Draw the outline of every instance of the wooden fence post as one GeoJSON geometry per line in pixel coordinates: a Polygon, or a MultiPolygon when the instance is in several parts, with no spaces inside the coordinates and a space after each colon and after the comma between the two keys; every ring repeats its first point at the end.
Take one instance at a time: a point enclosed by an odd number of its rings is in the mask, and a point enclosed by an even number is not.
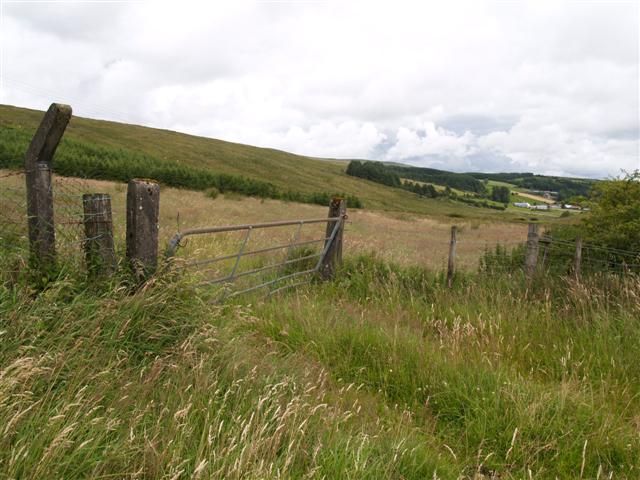
{"type": "Polygon", "coordinates": [[[457,226],[451,226],[451,235],[449,253],[447,275],[447,285],[450,289],[452,286],[455,273],[455,257],[456,253],[457,233],[457,226]]]}
{"type": "Polygon", "coordinates": [[[320,272],[323,279],[328,280],[333,278],[337,268],[342,262],[343,239],[344,225],[346,214],[346,200],[339,198],[333,198],[330,203],[328,218],[341,217],[341,220],[327,222],[326,237],[330,237],[333,231],[337,222],[340,222],[332,242],[330,239],[325,240],[325,248],[327,248],[325,255],[322,261],[320,272]]]}
{"type": "Polygon", "coordinates": [[[126,223],[126,256],[138,280],[142,280],[154,272],[157,266],[158,240],[159,196],[160,191],[159,186],[156,182],[150,180],[134,179],[129,182],[127,192],[126,223]]]}
{"type": "Polygon", "coordinates": [[[55,266],[55,234],[52,177],[52,162],[54,154],[71,116],[71,106],[53,103],[48,109],[30,143],[25,156],[25,164],[27,200],[27,209],[30,249],[32,260],[39,268],[46,271],[55,266]]]}
{"type": "Polygon", "coordinates": [[[107,194],[83,194],[83,200],[84,220],[85,240],[84,244],[87,267],[89,274],[95,276],[112,274],[116,267],[116,261],[113,236],[113,227],[110,196],[107,194]]]}
{"type": "Polygon", "coordinates": [[[581,270],[582,248],[582,239],[581,235],[576,237],[575,249],[574,260],[573,271],[576,281],[580,281],[581,277],[581,270]]]}
{"type": "Polygon", "coordinates": [[[537,264],[539,238],[538,231],[538,225],[533,223],[528,226],[527,248],[525,258],[525,274],[528,284],[532,281],[535,275],[537,264]]]}

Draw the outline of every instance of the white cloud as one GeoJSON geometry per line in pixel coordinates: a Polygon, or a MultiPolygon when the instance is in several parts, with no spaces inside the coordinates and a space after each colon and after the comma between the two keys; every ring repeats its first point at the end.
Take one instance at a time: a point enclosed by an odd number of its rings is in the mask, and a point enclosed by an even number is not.
{"type": "Polygon", "coordinates": [[[143,124],[287,150],[312,156],[385,159],[464,170],[521,170],[599,176],[639,167],[639,129],[638,2],[594,3],[532,2],[499,3],[467,2],[349,2],[293,3],[190,2],[115,3],[4,4],[2,102],[46,109],[51,100],[71,102],[76,114],[143,124]]]}
{"type": "Polygon", "coordinates": [[[396,134],[396,141],[386,154],[386,160],[399,161],[412,158],[434,155],[450,158],[460,158],[469,156],[476,152],[475,141],[475,136],[468,131],[460,136],[441,127],[437,127],[433,122],[427,122],[422,129],[416,130],[401,127],[396,134]]]}

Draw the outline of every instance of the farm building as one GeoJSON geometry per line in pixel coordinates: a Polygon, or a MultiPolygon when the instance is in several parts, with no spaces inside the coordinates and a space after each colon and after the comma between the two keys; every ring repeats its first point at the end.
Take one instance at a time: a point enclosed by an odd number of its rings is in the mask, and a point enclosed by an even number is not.
{"type": "Polygon", "coordinates": [[[529,203],[525,202],[514,202],[514,206],[524,208],[530,208],[531,205],[529,203]]]}

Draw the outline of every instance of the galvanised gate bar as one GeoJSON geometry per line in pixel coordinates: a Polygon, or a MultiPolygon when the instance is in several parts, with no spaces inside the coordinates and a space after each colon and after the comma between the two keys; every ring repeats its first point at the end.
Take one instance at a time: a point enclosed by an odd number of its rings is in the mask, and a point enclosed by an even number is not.
{"type": "Polygon", "coordinates": [[[335,264],[341,260],[342,236],[346,215],[344,200],[334,200],[330,212],[337,211],[338,215],[321,218],[281,221],[261,223],[211,227],[185,230],[176,234],[170,241],[166,251],[166,257],[170,259],[174,258],[184,239],[194,236],[212,235],[230,232],[245,232],[241,239],[239,248],[235,253],[197,260],[185,260],[181,267],[187,269],[199,269],[226,261],[233,261],[230,271],[225,275],[199,282],[198,287],[220,285],[229,286],[239,279],[265,272],[274,272],[275,277],[230,293],[225,292],[214,301],[218,301],[245,293],[262,289],[267,289],[266,295],[272,295],[285,289],[309,283],[315,273],[319,273],[324,277],[331,277],[335,268],[335,264]],[[253,232],[257,230],[282,227],[298,226],[290,242],[252,250],[246,248],[253,232]],[[285,251],[284,260],[242,271],[238,270],[243,258],[250,257],[277,251],[285,251]],[[324,237],[308,240],[299,240],[303,226],[326,223],[326,231],[324,237]],[[284,269],[288,266],[304,262],[308,263],[311,259],[318,259],[311,268],[306,268],[292,273],[282,274],[284,269]],[[322,244],[322,251],[292,257],[295,248],[322,244]],[[294,282],[287,282],[300,277],[307,277],[302,280],[294,282]]]}

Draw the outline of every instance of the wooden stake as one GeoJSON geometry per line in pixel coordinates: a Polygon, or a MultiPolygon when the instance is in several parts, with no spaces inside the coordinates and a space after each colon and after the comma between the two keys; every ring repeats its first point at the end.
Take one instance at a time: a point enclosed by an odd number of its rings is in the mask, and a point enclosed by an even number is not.
{"type": "Polygon", "coordinates": [[[116,261],[113,236],[113,227],[110,196],[107,194],[84,194],[83,199],[85,240],[84,246],[87,268],[91,276],[109,275],[115,271],[116,265],[116,261]]]}
{"type": "Polygon", "coordinates": [[[577,235],[576,240],[575,247],[574,262],[573,271],[576,281],[580,281],[581,277],[581,270],[582,248],[582,237],[577,235]]]}
{"type": "MultiPolygon", "coordinates": [[[[322,278],[326,280],[332,279],[335,275],[337,268],[342,262],[343,238],[344,226],[346,214],[346,200],[339,198],[333,198],[330,203],[328,216],[329,218],[342,217],[342,220],[327,222],[326,237],[330,237],[334,229],[337,222],[340,222],[338,229],[322,260],[320,271],[322,278]]],[[[331,240],[327,239],[325,242],[325,249],[331,240]]]]}
{"type": "Polygon", "coordinates": [[[138,280],[143,280],[157,269],[158,240],[159,197],[160,191],[159,186],[156,182],[149,180],[133,179],[128,183],[127,200],[126,247],[126,256],[138,280]]]}
{"type": "Polygon", "coordinates": [[[452,288],[455,271],[455,258],[456,254],[457,234],[457,226],[451,226],[451,235],[449,253],[447,275],[447,284],[448,288],[452,288]]]}
{"type": "Polygon", "coordinates": [[[532,281],[535,275],[537,264],[539,238],[538,231],[538,225],[533,223],[528,226],[527,248],[525,258],[525,276],[528,283],[532,281]]]}

